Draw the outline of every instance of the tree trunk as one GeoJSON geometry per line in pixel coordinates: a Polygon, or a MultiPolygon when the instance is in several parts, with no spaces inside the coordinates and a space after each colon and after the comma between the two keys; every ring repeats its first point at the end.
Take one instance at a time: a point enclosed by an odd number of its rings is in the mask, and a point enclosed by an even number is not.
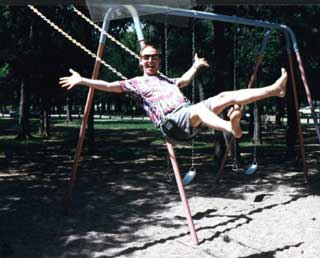
{"type": "Polygon", "coordinates": [[[282,123],[281,119],[284,115],[284,111],[285,101],[284,103],[283,99],[277,98],[276,101],[276,126],[281,127],[282,125],[282,123]]]}
{"type": "Polygon", "coordinates": [[[20,92],[20,96],[19,115],[19,130],[17,138],[23,140],[31,138],[29,126],[29,100],[28,83],[27,85],[26,80],[25,78],[21,80],[20,92]]]}
{"type": "Polygon", "coordinates": [[[49,118],[49,114],[50,106],[48,100],[42,98],[41,101],[40,122],[39,134],[42,136],[47,137],[51,136],[50,135],[49,118]]]}
{"type": "Polygon", "coordinates": [[[112,100],[109,96],[106,101],[107,108],[106,113],[109,117],[110,118],[111,118],[112,112],[112,100]]]}
{"type": "Polygon", "coordinates": [[[261,122],[260,111],[259,107],[257,103],[254,103],[254,112],[253,110],[254,116],[254,129],[253,136],[254,144],[260,144],[262,143],[261,130],[261,122]]]}
{"type": "Polygon", "coordinates": [[[101,111],[102,115],[105,115],[106,113],[106,100],[104,96],[102,99],[101,97],[101,111]]]}
{"type": "MultiPolygon", "coordinates": [[[[33,65],[33,61],[28,54],[22,59],[21,68],[23,70],[20,88],[20,93],[19,116],[19,130],[18,134],[17,139],[21,139],[23,140],[31,138],[29,124],[29,88],[30,76],[32,69],[33,65]]],[[[30,45],[32,44],[34,34],[33,29],[34,21],[36,20],[33,20],[29,28],[29,39],[30,45]]]]}
{"type": "Polygon", "coordinates": [[[115,110],[117,114],[117,115],[121,114],[123,110],[122,107],[122,100],[120,94],[116,94],[118,95],[115,95],[115,110]]]}
{"type": "MultiPolygon", "coordinates": [[[[224,31],[225,27],[223,23],[214,22],[214,31],[215,33],[213,42],[215,50],[216,56],[215,54],[214,73],[215,81],[220,83],[216,83],[216,87],[214,87],[213,92],[210,92],[210,94],[215,95],[223,91],[225,87],[225,80],[224,75],[226,67],[225,66],[225,58],[226,54],[225,41],[224,31]]],[[[217,132],[216,130],[215,134],[214,147],[214,159],[218,161],[219,165],[221,162],[223,157],[226,150],[226,146],[224,136],[222,132],[217,132]]]]}
{"type": "Polygon", "coordinates": [[[71,122],[72,120],[72,99],[69,93],[67,95],[66,102],[67,106],[66,104],[66,118],[67,122],[71,122]]]}
{"type": "Polygon", "coordinates": [[[94,126],[94,101],[92,104],[91,111],[89,115],[88,123],[87,127],[87,131],[88,147],[88,154],[93,154],[95,151],[95,143],[94,126]]]}

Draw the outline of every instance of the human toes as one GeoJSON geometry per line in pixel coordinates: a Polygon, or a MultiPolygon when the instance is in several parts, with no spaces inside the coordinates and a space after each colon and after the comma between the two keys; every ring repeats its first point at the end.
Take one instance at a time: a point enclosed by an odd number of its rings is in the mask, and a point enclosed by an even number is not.
{"type": "Polygon", "coordinates": [[[230,120],[230,115],[231,117],[233,110],[234,112],[234,107],[230,107],[228,111],[227,115],[229,118],[230,120]]]}

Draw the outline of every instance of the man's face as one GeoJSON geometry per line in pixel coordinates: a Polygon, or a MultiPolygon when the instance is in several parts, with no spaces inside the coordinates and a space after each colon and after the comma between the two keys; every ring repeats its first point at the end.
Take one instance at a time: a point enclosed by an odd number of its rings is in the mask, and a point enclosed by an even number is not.
{"type": "Polygon", "coordinates": [[[155,75],[159,72],[158,71],[160,64],[160,59],[158,51],[152,47],[148,46],[142,51],[140,59],[140,65],[142,66],[144,74],[151,75],[149,76],[155,75]]]}

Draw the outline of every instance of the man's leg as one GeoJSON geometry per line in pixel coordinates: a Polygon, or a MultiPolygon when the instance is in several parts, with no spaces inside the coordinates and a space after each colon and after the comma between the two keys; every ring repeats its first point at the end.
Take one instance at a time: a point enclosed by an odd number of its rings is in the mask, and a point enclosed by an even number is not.
{"type": "Polygon", "coordinates": [[[190,125],[193,127],[197,127],[201,124],[203,124],[210,128],[217,129],[215,130],[225,131],[234,135],[235,138],[240,138],[242,135],[242,131],[240,126],[241,114],[240,108],[237,105],[228,112],[228,116],[231,121],[227,121],[219,117],[218,115],[211,111],[201,102],[195,105],[193,105],[190,111],[190,125]]]}
{"type": "Polygon", "coordinates": [[[284,97],[286,92],[287,74],[286,70],[283,67],[281,70],[281,75],[279,79],[275,82],[272,85],[260,88],[243,89],[235,91],[222,92],[216,96],[210,98],[206,100],[209,104],[208,105],[213,112],[219,115],[223,110],[229,106],[237,104],[238,105],[244,105],[248,104],[270,97],[284,97]]]}
{"type": "Polygon", "coordinates": [[[237,138],[241,137],[242,133],[240,126],[241,113],[239,107],[236,105],[244,105],[273,96],[284,97],[286,92],[287,72],[283,67],[281,71],[282,72],[281,76],[274,84],[262,88],[246,89],[235,91],[224,92],[217,95],[193,106],[191,110],[190,123],[192,127],[196,127],[202,123],[211,128],[228,132],[233,134],[237,138]],[[223,120],[218,115],[226,108],[232,105],[236,106],[228,114],[230,121],[223,120]]]}

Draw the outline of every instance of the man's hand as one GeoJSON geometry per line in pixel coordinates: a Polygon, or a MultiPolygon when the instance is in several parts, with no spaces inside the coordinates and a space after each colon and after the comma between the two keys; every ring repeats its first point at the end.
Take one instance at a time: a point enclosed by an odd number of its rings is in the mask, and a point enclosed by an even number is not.
{"type": "Polygon", "coordinates": [[[193,66],[197,69],[198,69],[203,66],[208,67],[209,67],[209,65],[205,58],[199,58],[196,52],[194,59],[194,63],[193,66]]]}
{"type": "Polygon", "coordinates": [[[67,87],[68,90],[72,89],[75,86],[81,83],[82,79],[82,78],[79,73],[71,69],[69,69],[69,71],[72,75],[67,77],[63,77],[59,79],[59,83],[61,86],[62,87],[67,87]]]}

